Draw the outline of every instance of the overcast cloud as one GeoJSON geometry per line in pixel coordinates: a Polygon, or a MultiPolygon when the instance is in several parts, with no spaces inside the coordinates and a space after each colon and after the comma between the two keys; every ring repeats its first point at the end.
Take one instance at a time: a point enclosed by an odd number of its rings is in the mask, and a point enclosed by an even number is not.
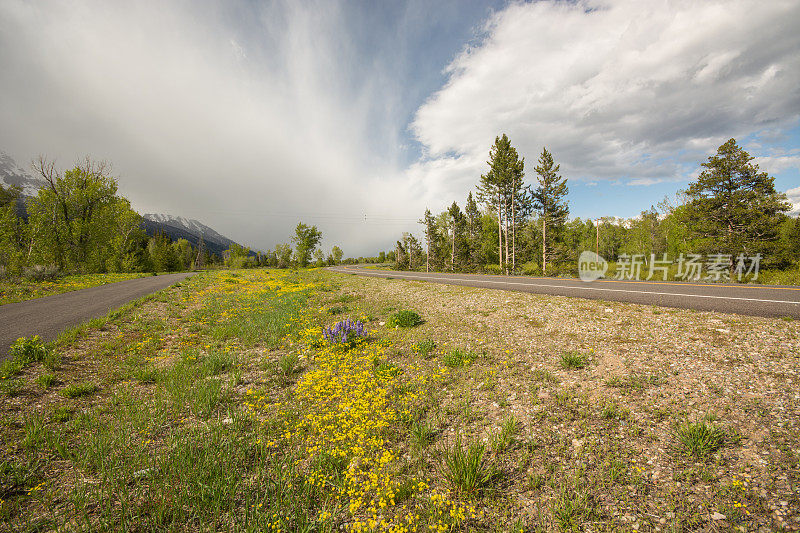
{"type": "Polygon", "coordinates": [[[784,142],[800,114],[800,2],[544,2],[500,6],[460,3],[357,4],[328,1],[256,3],[220,2],[5,2],[0,3],[0,147],[22,163],[43,152],[65,167],[87,153],[113,162],[123,192],[140,212],[161,212],[199,219],[236,240],[265,250],[286,239],[299,219],[320,226],[327,248],[337,243],[349,254],[370,254],[390,246],[402,230],[420,231],[414,223],[426,206],[436,210],[464,197],[484,170],[488,150],[496,135],[506,132],[527,160],[529,170],[545,144],[571,180],[604,184],[619,182],[646,187],[664,181],[684,182],[716,147],[730,137],[747,138],[763,167],[773,172],[797,172],[800,147],[784,142]]]}

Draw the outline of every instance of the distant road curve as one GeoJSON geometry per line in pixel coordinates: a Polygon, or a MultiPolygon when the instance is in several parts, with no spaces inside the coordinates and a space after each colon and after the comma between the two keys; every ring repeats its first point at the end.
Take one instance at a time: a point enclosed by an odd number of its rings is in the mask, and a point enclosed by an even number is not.
{"type": "Polygon", "coordinates": [[[0,360],[5,359],[10,346],[17,338],[38,335],[45,341],[55,340],[61,331],[94,318],[101,317],[128,302],[172,285],[192,275],[192,273],[177,273],[133,279],[15,303],[11,303],[0,306],[0,360]]]}
{"type": "Polygon", "coordinates": [[[521,276],[431,273],[381,270],[373,270],[357,266],[328,267],[333,272],[373,277],[423,281],[446,284],[592,299],[606,300],[648,305],[767,317],[792,317],[800,320],[800,287],[741,284],[714,284],[710,283],[600,280],[589,282],[573,279],[521,276]]]}

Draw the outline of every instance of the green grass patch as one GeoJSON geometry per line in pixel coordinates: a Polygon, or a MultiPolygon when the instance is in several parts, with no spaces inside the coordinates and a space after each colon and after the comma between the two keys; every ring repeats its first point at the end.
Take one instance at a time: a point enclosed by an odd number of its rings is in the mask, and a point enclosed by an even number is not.
{"type": "Polygon", "coordinates": [[[53,386],[59,382],[54,374],[47,373],[41,375],[36,379],[36,383],[43,389],[47,389],[53,386]]]}
{"type": "Polygon", "coordinates": [[[479,356],[474,352],[461,349],[454,349],[442,354],[442,361],[445,366],[452,368],[458,368],[466,366],[470,364],[479,356]]]}
{"type": "Polygon", "coordinates": [[[724,446],[726,440],[726,436],[724,431],[713,423],[705,420],[701,420],[696,422],[686,422],[678,424],[675,429],[675,436],[683,452],[687,455],[695,457],[700,459],[704,459],[720,449],[724,446]]]}
{"type": "Polygon", "coordinates": [[[90,382],[84,382],[80,383],[72,383],[61,390],[61,394],[65,397],[70,398],[77,398],[91,395],[98,391],[99,387],[95,384],[90,382]]]}
{"type": "Polygon", "coordinates": [[[436,348],[436,344],[433,340],[429,339],[425,339],[416,343],[412,345],[412,352],[426,359],[429,358],[436,348]]]}
{"type": "Polygon", "coordinates": [[[393,328],[397,327],[406,328],[417,326],[423,322],[422,318],[416,311],[410,310],[400,310],[389,316],[386,323],[387,327],[393,328]]]}
{"type": "Polygon", "coordinates": [[[487,461],[485,456],[486,448],[483,444],[475,443],[464,445],[459,437],[451,446],[443,449],[442,453],[441,468],[442,474],[454,492],[467,495],[474,495],[480,491],[489,487],[498,474],[495,468],[487,461]]]}
{"type": "Polygon", "coordinates": [[[561,354],[560,361],[562,368],[567,369],[584,369],[589,363],[589,359],[587,355],[574,351],[568,351],[561,354]]]}

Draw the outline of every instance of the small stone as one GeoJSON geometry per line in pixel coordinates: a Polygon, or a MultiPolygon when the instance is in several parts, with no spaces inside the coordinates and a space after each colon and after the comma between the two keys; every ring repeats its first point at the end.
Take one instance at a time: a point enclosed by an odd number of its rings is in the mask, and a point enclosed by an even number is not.
{"type": "Polygon", "coordinates": [[[718,512],[716,512],[712,514],[711,517],[713,520],[725,520],[726,518],[726,516],[725,515],[718,512]]]}
{"type": "Polygon", "coordinates": [[[139,479],[144,478],[149,476],[154,469],[152,468],[148,468],[146,469],[140,470],[133,473],[134,480],[135,479],[139,479]]]}
{"type": "Polygon", "coordinates": [[[383,321],[379,322],[380,327],[381,326],[383,326],[387,323],[383,321]]]}
{"type": "Polygon", "coordinates": [[[222,423],[226,425],[230,425],[233,421],[232,418],[228,417],[224,419],[223,418],[222,423]]]}

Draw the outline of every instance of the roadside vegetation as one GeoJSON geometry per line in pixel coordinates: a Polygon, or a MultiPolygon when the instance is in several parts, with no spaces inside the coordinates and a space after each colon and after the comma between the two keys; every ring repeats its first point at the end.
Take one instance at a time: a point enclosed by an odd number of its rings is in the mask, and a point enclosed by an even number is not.
{"type": "Polygon", "coordinates": [[[101,285],[145,276],[150,274],[134,273],[107,273],[105,274],[89,274],[60,276],[52,279],[43,279],[39,280],[26,278],[12,280],[0,280],[0,305],[43,297],[101,285]]]}
{"type": "Polygon", "coordinates": [[[53,349],[33,339],[21,340],[14,352],[17,365],[0,380],[0,531],[52,530],[441,531],[513,531],[759,529],[787,529],[798,522],[797,480],[800,474],[797,402],[788,369],[797,367],[800,326],[793,322],[671,310],[655,316],[648,307],[598,302],[390,280],[355,278],[318,270],[245,270],[205,272],[61,338],[53,349]],[[688,339],[709,337],[721,319],[748,347],[737,355],[725,333],[692,352],[688,339]],[[671,346],[661,345],[655,332],[666,325],[673,331],[671,346]]]}
{"type": "Polygon", "coordinates": [[[525,160],[506,135],[498,136],[489,151],[487,173],[476,179],[475,195],[470,191],[462,208],[455,202],[437,215],[427,209],[419,222],[424,226],[420,238],[405,232],[386,257],[396,269],[423,271],[506,273],[577,276],[579,255],[584,251],[596,252],[609,263],[606,278],[708,281],[735,281],[780,284],[800,284],[800,217],[786,214],[792,208],[785,194],[775,191],[774,178],[759,169],[749,154],[731,138],[700,166],[697,179],[675,195],[677,201],[666,199],[629,220],[608,215],[597,219],[569,218],[568,185],[553,155],[544,147],[532,169],[529,163],[526,177],[525,160]],[[758,275],[751,269],[752,257],[760,253],[758,275]],[[747,265],[739,265],[739,254],[747,265]]]}

